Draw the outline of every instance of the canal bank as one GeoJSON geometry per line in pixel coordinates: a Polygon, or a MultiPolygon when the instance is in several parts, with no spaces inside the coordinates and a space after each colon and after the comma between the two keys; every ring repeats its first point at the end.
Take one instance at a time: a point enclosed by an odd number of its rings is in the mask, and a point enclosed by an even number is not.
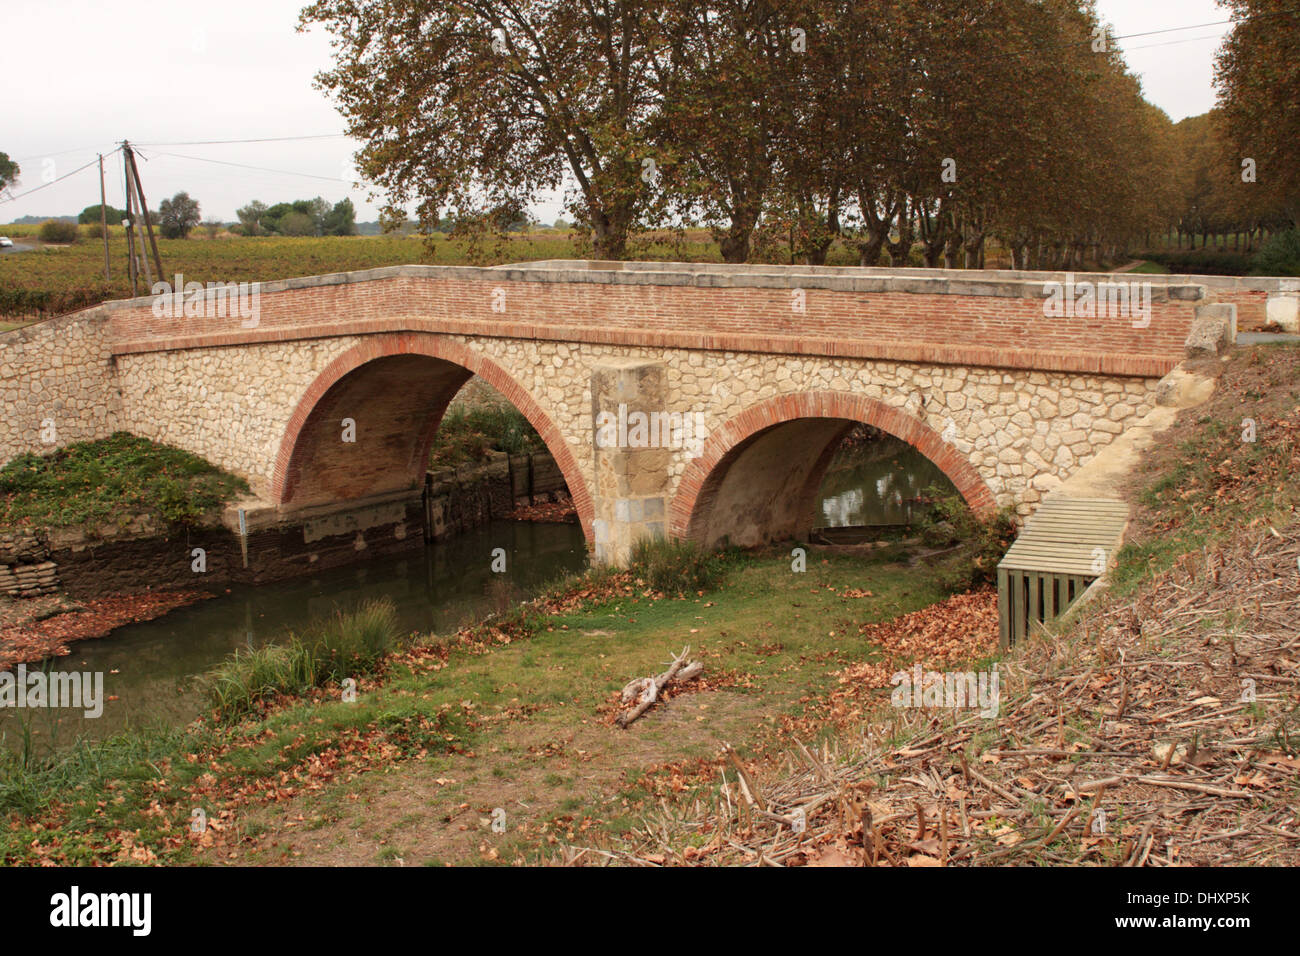
{"type": "Polygon", "coordinates": [[[489,453],[487,462],[430,471],[423,489],[379,499],[282,515],[274,509],[244,510],[232,504],[222,514],[208,513],[195,525],[172,524],[146,512],[101,525],[12,530],[0,533],[0,594],[8,598],[0,608],[0,667],[65,653],[69,642],[103,636],[123,625],[148,619],[239,586],[267,585],[350,565],[418,554],[429,544],[446,541],[511,518],[574,521],[563,480],[550,454],[489,453]]]}

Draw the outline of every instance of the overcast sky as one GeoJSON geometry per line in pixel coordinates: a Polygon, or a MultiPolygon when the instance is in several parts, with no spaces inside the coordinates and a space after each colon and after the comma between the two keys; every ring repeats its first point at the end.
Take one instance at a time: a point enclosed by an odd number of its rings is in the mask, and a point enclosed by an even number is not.
{"type": "MultiPolygon", "coordinates": [[[[322,30],[295,32],[301,0],[134,0],[129,5],[97,0],[4,0],[0,44],[3,84],[0,88],[0,148],[23,167],[18,194],[77,169],[125,138],[141,146],[141,175],[150,205],[183,189],[199,200],[205,217],[233,221],[236,209],[254,198],[270,202],[320,195],[333,202],[350,195],[362,221],[378,217],[365,188],[350,188],[352,143],[340,134],[344,123],[327,98],[313,86],[313,74],[330,64],[329,40],[322,30]],[[216,145],[168,145],[201,141],[290,137],[326,136],[313,140],[216,145]]],[[[1214,0],[1098,0],[1098,10],[1114,27],[1132,69],[1141,77],[1147,98],[1177,120],[1213,107],[1212,61],[1225,25],[1141,37],[1133,35],[1212,23],[1227,18],[1214,0]]],[[[98,183],[92,167],[27,197],[0,203],[0,223],[27,215],[67,215],[98,202],[98,183]]],[[[122,170],[117,156],[106,162],[109,204],[123,206],[122,170]]],[[[555,197],[533,210],[546,222],[560,214],[555,197]]]]}

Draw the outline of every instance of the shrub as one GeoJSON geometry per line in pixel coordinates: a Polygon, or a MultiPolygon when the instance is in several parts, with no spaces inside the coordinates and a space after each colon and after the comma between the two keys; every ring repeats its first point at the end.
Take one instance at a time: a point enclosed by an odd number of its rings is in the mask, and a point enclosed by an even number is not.
{"type": "Polygon", "coordinates": [[[1247,253],[1199,249],[1195,250],[1154,251],[1141,253],[1141,258],[1158,263],[1174,274],[1193,275],[1220,275],[1245,276],[1252,265],[1252,257],[1247,253]]]}
{"type": "Polygon", "coordinates": [[[632,556],[632,570],[644,580],[651,589],[669,594],[689,593],[708,590],[719,585],[725,576],[726,559],[719,553],[705,551],[693,542],[658,538],[643,538],[634,545],[632,556]]]}
{"type": "Polygon", "coordinates": [[[296,695],[326,683],[377,672],[385,655],[394,649],[401,634],[396,611],[390,600],[367,601],[349,612],[338,611],[331,617],[311,623],[302,637],[290,634],[284,642],[237,653],[204,675],[203,685],[220,721],[241,719],[282,695],[296,695]]]}
{"type": "Polygon", "coordinates": [[[457,405],[448,409],[439,427],[431,453],[431,467],[447,467],[486,460],[490,451],[504,451],[512,455],[541,451],[545,447],[536,431],[520,411],[509,405],[480,405],[471,407],[457,405]]]}
{"type": "Polygon", "coordinates": [[[1274,233],[1255,256],[1250,269],[1251,275],[1276,276],[1300,276],[1300,229],[1292,229],[1284,232],[1274,233]]]}
{"type": "Polygon", "coordinates": [[[917,523],[923,541],[935,547],[953,546],[959,550],[958,559],[942,583],[953,591],[995,583],[997,565],[1015,539],[1019,525],[1014,509],[1009,506],[987,515],[976,514],[958,494],[946,493],[932,486],[923,494],[929,505],[917,523]]]}
{"type": "Polygon", "coordinates": [[[73,243],[78,239],[79,233],[76,223],[57,220],[48,220],[40,226],[38,236],[41,241],[51,243],[73,243]]]}

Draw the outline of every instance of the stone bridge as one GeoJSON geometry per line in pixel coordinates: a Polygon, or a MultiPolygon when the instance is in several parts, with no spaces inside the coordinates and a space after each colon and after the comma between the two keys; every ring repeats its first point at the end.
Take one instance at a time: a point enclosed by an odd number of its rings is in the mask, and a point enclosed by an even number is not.
{"type": "Polygon", "coordinates": [[[1087,276],[959,271],[550,261],[490,268],[407,266],[263,283],[255,319],[225,314],[213,293],[190,296],[188,317],[171,317],[171,302],[148,298],[111,303],[0,336],[0,459],[123,430],[195,452],[248,480],[258,501],[243,504],[258,526],[372,509],[352,524],[361,535],[406,534],[400,504],[418,497],[433,437],[448,402],[471,376],[478,375],[506,396],[535,426],[562,470],[589,542],[601,559],[621,561],[638,535],[659,534],[749,545],[800,535],[813,526],[817,490],[834,449],[853,423],[865,422],[909,442],[941,468],[974,509],[1010,504],[1024,513],[1155,405],[1158,380],[1182,360],[1194,325],[1263,304],[1277,285],[1153,276],[1087,276]],[[1148,313],[1099,318],[1083,307],[1053,308],[1051,282],[1151,281],[1148,313]],[[651,436],[636,413],[655,414],[651,436]]]}

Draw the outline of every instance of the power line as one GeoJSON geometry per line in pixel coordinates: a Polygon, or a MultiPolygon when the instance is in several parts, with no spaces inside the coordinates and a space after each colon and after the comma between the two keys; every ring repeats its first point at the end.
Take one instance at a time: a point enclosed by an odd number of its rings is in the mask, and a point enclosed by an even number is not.
{"type": "Polygon", "coordinates": [[[19,163],[45,159],[53,158],[74,153],[97,152],[104,147],[94,146],[89,146],[80,148],[64,150],[59,152],[38,154],[31,155],[26,157],[16,158],[12,161],[19,163]]]}
{"type": "Polygon", "coordinates": [[[336,177],[331,177],[286,170],[276,169],[201,157],[170,153],[163,151],[155,151],[156,155],[173,157],[257,171],[309,178],[320,180],[352,184],[352,181],[336,177]]]}
{"type": "MultiPolygon", "coordinates": [[[[97,158],[80,167],[41,185],[25,191],[21,193],[4,197],[0,197],[0,202],[11,202],[23,198],[43,189],[53,185],[88,168],[97,164],[99,160],[97,155],[97,158]]],[[[112,155],[111,151],[108,155],[112,155]]]]}
{"type": "Polygon", "coordinates": [[[1184,39],[1144,45],[1135,47],[1128,48],[1123,52],[1128,53],[1149,49],[1209,40],[1222,40],[1222,35],[1209,35],[1200,37],[1184,39]]]}
{"type": "Polygon", "coordinates": [[[1118,40],[1143,37],[1217,26],[1230,25],[1254,18],[1248,17],[1240,21],[1230,19],[1208,23],[1143,32],[1114,37],[1113,39],[1118,40]]]}
{"type": "Polygon", "coordinates": [[[324,134],[246,139],[236,139],[212,141],[194,141],[163,143],[145,143],[137,145],[149,147],[165,147],[261,143],[312,140],[335,138],[347,138],[347,134],[339,133],[324,134]]]}

